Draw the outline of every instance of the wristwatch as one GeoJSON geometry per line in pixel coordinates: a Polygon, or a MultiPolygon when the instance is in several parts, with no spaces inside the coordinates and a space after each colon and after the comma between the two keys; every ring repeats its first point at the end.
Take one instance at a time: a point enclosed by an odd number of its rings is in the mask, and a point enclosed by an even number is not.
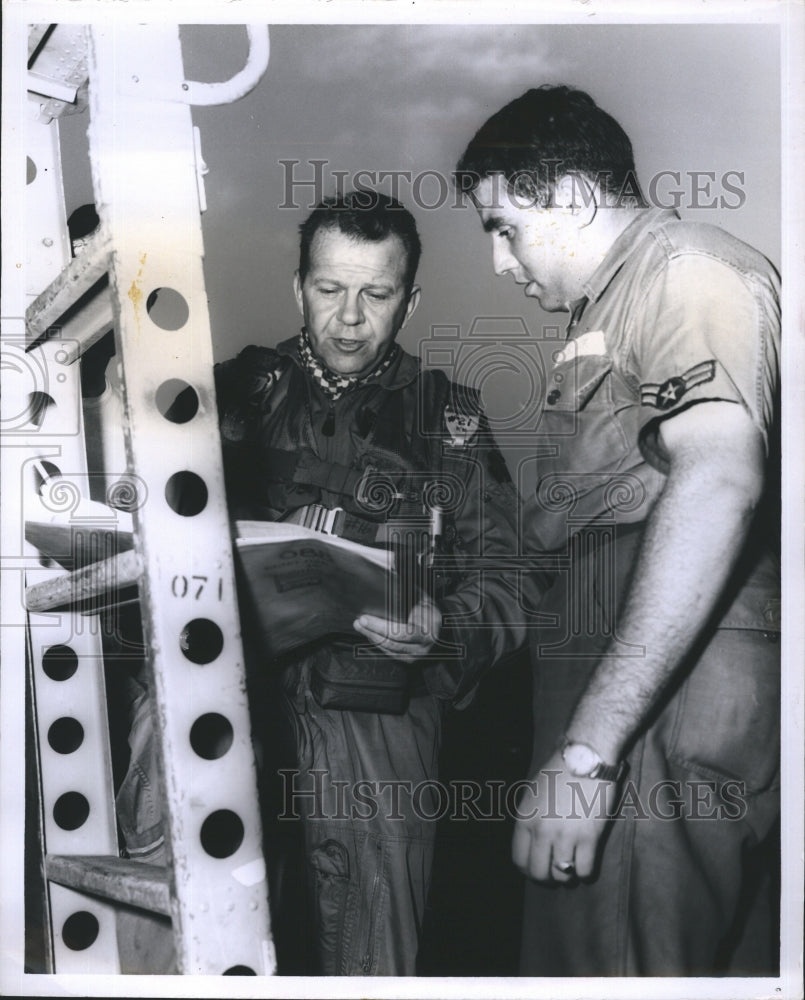
{"type": "Polygon", "coordinates": [[[616,764],[607,764],[593,748],[584,743],[572,741],[564,738],[561,748],[561,755],[569,771],[575,776],[615,782],[620,782],[628,767],[627,761],[623,760],[616,764]]]}

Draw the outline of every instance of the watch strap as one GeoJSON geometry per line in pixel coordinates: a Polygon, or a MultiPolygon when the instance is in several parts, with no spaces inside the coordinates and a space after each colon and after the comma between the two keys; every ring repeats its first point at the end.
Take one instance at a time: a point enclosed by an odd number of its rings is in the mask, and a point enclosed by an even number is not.
{"type": "Polygon", "coordinates": [[[617,763],[612,765],[601,762],[595,766],[588,777],[595,779],[616,782],[620,782],[626,772],[628,765],[627,760],[622,760],[617,763]]]}

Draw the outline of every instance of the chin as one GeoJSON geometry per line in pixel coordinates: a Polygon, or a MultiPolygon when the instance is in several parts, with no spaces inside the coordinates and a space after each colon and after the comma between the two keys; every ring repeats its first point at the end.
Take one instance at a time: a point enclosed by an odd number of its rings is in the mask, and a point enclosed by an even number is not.
{"type": "Polygon", "coordinates": [[[356,376],[361,375],[371,369],[372,365],[355,363],[354,365],[350,365],[334,360],[333,363],[326,361],[327,367],[334,373],[345,376],[356,376]]]}

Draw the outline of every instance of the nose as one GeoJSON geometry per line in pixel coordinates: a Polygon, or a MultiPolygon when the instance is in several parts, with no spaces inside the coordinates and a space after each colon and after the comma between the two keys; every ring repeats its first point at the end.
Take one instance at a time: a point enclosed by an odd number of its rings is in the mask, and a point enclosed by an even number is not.
{"type": "Polygon", "coordinates": [[[356,326],[361,324],[364,319],[359,294],[347,291],[342,298],[339,306],[338,317],[339,321],[345,326],[356,326]]]}
{"type": "Polygon", "coordinates": [[[517,262],[512,254],[507,241],[501,237],[493,237],[493,269],[495,274],[499,276],[505,275],[517,266],[517,262]]]}

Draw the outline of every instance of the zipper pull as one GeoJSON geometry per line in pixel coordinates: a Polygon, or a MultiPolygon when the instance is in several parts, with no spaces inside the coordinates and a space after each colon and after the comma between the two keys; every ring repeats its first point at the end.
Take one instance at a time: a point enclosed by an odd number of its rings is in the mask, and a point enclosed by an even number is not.
{"type": "Polygon", "coordinates": [[[331,404],[328,412],[322,425],[321,432],[323,436],[332,437],[335,431],[335,417],[333,404],[331,404]]]}

